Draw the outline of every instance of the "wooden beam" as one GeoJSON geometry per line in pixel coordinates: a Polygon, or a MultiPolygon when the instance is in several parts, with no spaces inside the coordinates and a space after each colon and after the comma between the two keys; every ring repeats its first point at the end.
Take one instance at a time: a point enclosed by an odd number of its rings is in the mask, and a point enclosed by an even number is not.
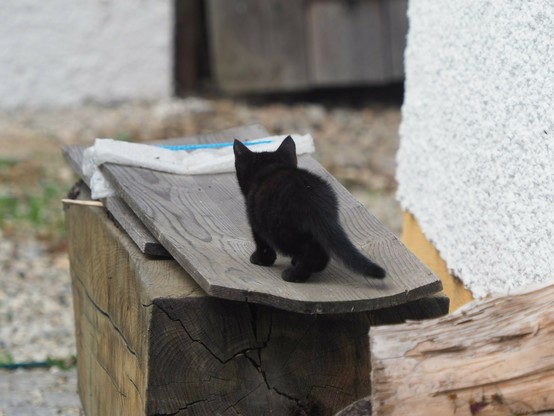
{"type": "Polygon", "coordinates": [[[371,328],[370,337],[372,372],[372,393],[373,415],[424,415],[428,416],[523,415],[550,412],[554,411],[554,310],[554,284],[523,293],[472,302],[452,315],[432,320],[371,328]]]}

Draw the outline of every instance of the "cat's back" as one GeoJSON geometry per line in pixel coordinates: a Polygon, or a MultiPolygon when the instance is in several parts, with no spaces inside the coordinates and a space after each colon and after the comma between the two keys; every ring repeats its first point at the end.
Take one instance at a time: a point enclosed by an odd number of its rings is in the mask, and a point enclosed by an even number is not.
{"type": "Polygon", "coordinates": [[[256,200],[266,199],[268,203],[280,203],[286,206],[302,206],[308,209],[312,207],[318,207],[336,209],[337,201],[335,194],[329,183],[317,175],[304,169],[290,166],[273,166],[267,169],[266,172],[261,172],[257,185],[254,190],[256,200]]]}

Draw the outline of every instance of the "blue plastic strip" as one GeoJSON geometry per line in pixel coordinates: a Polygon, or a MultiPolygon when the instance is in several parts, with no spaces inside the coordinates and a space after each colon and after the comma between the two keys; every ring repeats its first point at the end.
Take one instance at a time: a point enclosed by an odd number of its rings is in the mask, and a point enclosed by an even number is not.
{"type": "MultiPolygon", "coordinates": [[[[222,143],[196,144],[192,145],[163,145],[159,146],[159,147],[174,151],[187,150],[185,151],[200,149],[220,148],[233,146],[233,142],[224,142],[222,143]]],[[[249,146],[261,144],[267,144],[272,142],[272,140],[262,140],[258,141],[243,142],[244,145],[249,146]]]]}

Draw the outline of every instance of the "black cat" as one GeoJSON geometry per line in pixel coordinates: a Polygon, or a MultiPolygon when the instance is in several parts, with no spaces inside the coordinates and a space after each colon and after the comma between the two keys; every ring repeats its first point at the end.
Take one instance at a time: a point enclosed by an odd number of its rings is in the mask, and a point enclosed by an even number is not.
{"type": "Polygon", "coordinates": [[[276,251],[292,258],[291,265],[282,272],[283,280],[294,282],[306,281],[312,273],[322,271],[328,264],[329,256],[333,255],[352,271],[363,275],[381,279],[386,275],[385,270],[371,261],[358,251],[348,238],[338,220],[338,202],[335,194],[328,183],[317,175],[297,167],[296,147],[292,138],[288,136],[275,152],[252,152],[238,140],[234,140],[235,167],[240,188],[246,200],[247,215],[257,248],[250,258],[251,263],[264,266],[271,266],[276,260],[276,251]]]}

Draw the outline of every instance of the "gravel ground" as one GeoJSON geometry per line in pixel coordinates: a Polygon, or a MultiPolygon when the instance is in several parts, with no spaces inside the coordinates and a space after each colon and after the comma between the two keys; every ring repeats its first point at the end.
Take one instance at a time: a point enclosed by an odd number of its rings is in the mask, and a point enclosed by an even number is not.
{"type": "MultiPolygon", "coordinates": [[[[401,213],[394,197],[395,186],[394,175],[400,116],[400,94],[394,90],[392,99],[367,91],[362,94],[344,93],[337,95],[279,97],[275,100],[263,99],[192,98],[154,103],[139,103],[108,106],[88,105],[77,109],[0,113],[0,161],[9,160],[10,171],[0,170],[0,195],[16,193],[34,181],[48,178],[67,191],[75,178],[60,156],[60,147],[65,144],[91,143],[95,137],[110,137],[139,141],[165,138],[217,130],[257,122],[266,127],[272,134],[291,133],[312,133],[316,142],[316,158],[386,225],[395,233],[400,234],[401,213]]],[[[49,357],[67,359],[75,354],[72,304],[68,262],[62,235],[29,231],[28,227],[8,223],[0,234],[0,362],[42,361],[49,357]]],[[[64,408],[57,408],[41,394],[57,386],[75,397],[75,370],[55,376],[46,369],[20,372],[0,372],[0,414],[78,414],[73,398],[64,408]],[[17,405],[11,398],[18,390],[27,400],[17,405]],[[35,405],[39,408],[48,409],[49,413],[23,412],[35,405]],[[24,380],[26,374],[30,380],[43,380],[42,384],[24,380]]]]}
{"type": "Polygon", "coordinates": [[[80,402],[76,393],[77,377],[76,369],[67,371],[47,370],[33,370],[9,372],[0,370],[0,416],[77,416],[82,415],[80,402]]]}

